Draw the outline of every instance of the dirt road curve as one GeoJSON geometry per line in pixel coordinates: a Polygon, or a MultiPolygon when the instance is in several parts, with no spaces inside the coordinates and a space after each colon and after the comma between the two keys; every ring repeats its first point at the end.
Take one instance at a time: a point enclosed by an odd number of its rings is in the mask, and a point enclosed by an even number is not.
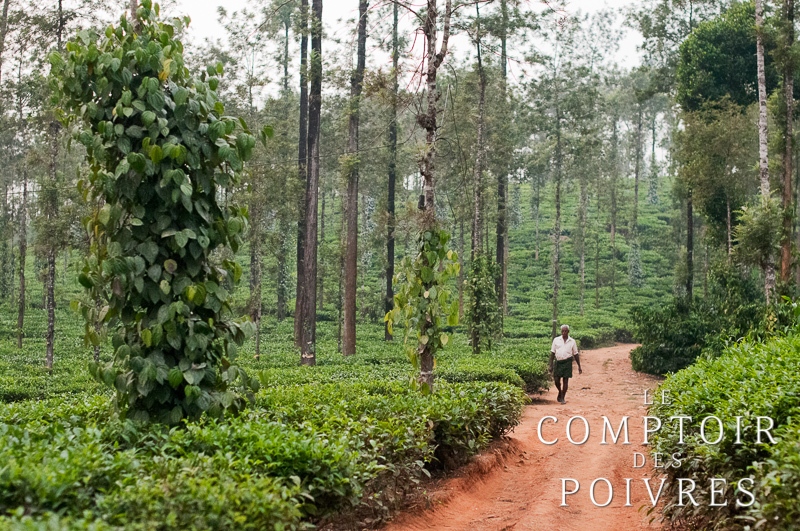
{"type": "MultiPolygon", "coordinates": [[[[501,463],[482,476],[464,477],[446,481],[432,498],[447,501],[435,503],[431,510],[409,512],[399,515],[383,531],[418,531],[427,530],[470,531],[534,530],[551,531],[628,531],[658,529],[639,508],[651,502],[640,478],[650,475],[649,461],[645,468],[633,469],[634,452],[647,453],[641,443],[643,439],[642,417],[646,412],[643,402],[644,388],[652,389],[659,383],[656,378],[631,370],[628,354],[635,345],[617,345],[609,348],[585,351],[581,355],[583,374],[579,376],[576,366],[565,406],[556,402],[557,391],[554,387],[526,409],[522,422],[512,435],[513,453],[507,453],[501,463]],[[603,415],[607,416],[616,430],[623,416],[629,416],[630,445],[614,444],[602,445],[603,415]],[[591,431],[589,440],[582,446],[568,442],[565,429],[571,416],[582,416],[588,420],[591,431]],[[614,496],[608,507],[595,507],[589,496],[590,485],[596,478],[606,478],[613,484],[614,496]],[[580,482],[580,493],[567,497],[568,507],[561,507],[562,478],[574,478],[580,482]],[[543,438],[548,441],[558,437],[558,443],[548,446],[540,442],[537,432],[538,420],[547,415],[558,417],[557,425],[547,421],[543,428],[543,438]],[[625,478],[635,478],[631,490],[631,507],[624,507],[626,500],[625,478]]],[[[609,495],[607,485],[598,483],[595,493],[597,503],[603,504],[609,495]]],[[[573,439],[580,442],[584,434],[583,422],[573,421],[573,439]]]]}

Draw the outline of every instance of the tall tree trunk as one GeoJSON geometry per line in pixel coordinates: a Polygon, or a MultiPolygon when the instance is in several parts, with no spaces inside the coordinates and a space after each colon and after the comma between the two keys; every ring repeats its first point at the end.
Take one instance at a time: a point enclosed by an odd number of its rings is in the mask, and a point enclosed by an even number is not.
{"type": "Polygon", "coordinates": [[[301,0],[300,17],[301,42],[300,47],[300,89],[298,171],[298,178],[302,192],[298,196],[298,227],[296,253],[297,259],[296,267],[297,271],[296,297],[294,323],[295,344],[298,348],[302,348],[302,331],[305,269],[304,265],[306,226],[306,199],[308,184],[308,129],[309,125],[308,80],[308,60],[307,56],[308,44],[308,0],[301,0]]]}
{"type": "Polygon", "coordinates": [[[617,118],[615,115],[613,122],[611,157],[612,161],[611,165],[610,180],[610,209],[611,223],[610,232],[611,254],[611,293],[612,301],[615,301],[616,277],[616,240],[617,218],[617,173],[619,168],[618,159],[618,137],[617,118]]]}
{"type": "Polygon", "coordinates": [[[23,181],[23,186],[22,201],[19,214],[19,252],[20,256],[19,271],[19,298],[17,328],[17,348],[21,349],[23,345],[24,329],[24,322],[26,302],[26,287],[25,270],[27,250],[27,195],[28,191],[27,184],[27,172],[23,169],[22,173],[23,181]]]}
{"type": "MultiPolygon", "coordinates": [[[[535,180],[535,192],[532,194],[533,200],[532,208],[535,221],[535,245],[534,258],[537,262],[539,258],[540,244],[539,240],[540,230],[540,198],[541,184],[540,179],[538,176],[534,178],[535,180]]],[[[534,186],[532,182],[532,187],[534,186]]]]}
{"type": "MultiPolygon", "coordinates": [[[[763,13],[764,15],[763,0],[755,0],[755,14],[757,45],[757,80],[759,99],[759,150],[760,186],[762,198],[764,202],[768,201],[770,194],[769,170],[768,161],[768,133],[767,110],[767,100],[765,74],[765,61],[763,40],[764,26],[763,13]]],[[[775,289],[775,277],[774,258],[771,253],[767,258],[765,270],[765,291],[768,304],[775,289]]]]}
{"type": "Polygon", "coordinates": [[[588,187],[587,176],[582,172],[580,179],[579,216],[579,231],[577,244],[580,258],[579,272],[580,278],[580,315],[584,315],[585,283],[585,259],[586,237],[587,216],[588,202],[588,187]]]}
{"type": "Polygon", "coordinates": [[[555,164],[555,200],[556,214],[554,226],[553,279],[553,301],[552,324],[551,338],[555,338],[557,334],[558,304],[558,299],[560,279],[560,250],[561,228],[561,202],[562,158],[561,115],[558,101],[556,98],[556,111],[555,109],[556,129],[555,164]]]}
{"type": "Polygon", "coordinates": [[[694,266],[693,260],[694,242],[693,206],[692,188],[690,187],[687,192],[687,245],[686,264],[687,270],[686,287],[687,297],[689,301],[693,300],[694,266]]]}
{"type": "Polygon", "coordinates": [[[459,318],[463,318],[464,312],[464,250],[465,246],[464,241],[464,222],[461,218],[460,223],[459,254],[458,259],[460,267],[459,270],[458,284],[459,292],[459,318]]]}
{"type": "MultiPolygon", "coordinates": [[[[600,221],[596,222],[597,227],[595,241],[596,245],[595,260],[595,303],[594,305],[595,309],[599,309],[600,305],[600,297],[599,293],[600,281],[599,271],[600,251],[600,239],[599,237],[600,233],[599,222],[600,221]]],[[[599,217],[599,211],[598,214],[599,217]]]]}
{"type": "MultiPolygon", "coordinates": [[[[482,233],[483,229],[481,215],[483,208],[482,192],[483,182],[483,134],[486,80],[482,62],[480,40],[480,25],[479,4],[476,3],[477,23],[477,62],[479,78],[479,94],[478,117],[476,141],[476,154],[473,183],[473,216],[471,261],[473,265],[473,276],[476,272],[474,263],[481,256],[483,243],[482,233]]],[[[480,336],[481,316],[479,312],[474,312],[470,321],[472,349],[474,354],[478,354],[480,350],[480,336]]],[[[473,309],[478,306],[479,302],[472,300],[473,309]]],[[[498,243],[502,245],[502,233],[500,233],[498,243]]],[[[502,247],[498,251],[498,255],[502,256],[502,247]]],[[[474,292],[471,297],[476,297],[474,292]]]]}
{"type": "MultiPolygon", "coordinates": [[[[796,149],[795,151],[795,159],[794,163],[795,177],[795,193],[799,196],[795,198],[795,203],[794,207],[795,219],[797,219],[798,226],[795,230],[796,248],[800,250],[800,219],[798,219],[800,212],[800,161],[798,161],[798,154],[796,149]]],[[[800,263],[798,263],[795,269],[795,285],[800,287],[800,263]]]]}
{"type": "Polygon", "coordinates": [[[781,282],[785,287],[789,282],[791,274],[792,251],[792,203],[793,199],[792,188],[793,138],[793,111],[794,107],[793,90],[794,69],[792,48],[794,44],[794,0],[783,0],[785,23],[785,45],[787,49],[784,62],[783,77],[784,101],[786,109],[786,115],[784,137],[785,144],[783,158],[784,181],[783,186],[783,231],[781,244],[782,248],[781,255],[781,282]]]}
{"type": "MultiPolygon", "coordinates": [[[[507,183],[508,179],[506,161],[502,161],[501,171],[497,174],[497,209],[496,232],[496,261],[500,274],[496,281],[495,286],[501,318],[500,330],[502,331],[502,321],[506,305],[507,267],[506,259],[508,251],[507,230],[507,183]]],[[[501,28],[500,32],[501,50],[501,97],[503,107],[507,106],[507,39],[508,17],[507,0],[501,0],[500,6],[501,14],[501,28]]],[[[485,93],[485,79],[483,79],[481,90],[485,93]]]]}
{"type": "MultiPolygon", "coordinates": [[[[288,246],[289,217],[285,206],[283,204],[278,222],[277,278],[276,283],[276,317],[280,323],[286,318],[287,295],[289,278],[287,265],[288,253],[287,244],[288,246]]],[[[290,100],[289,51],[291,19],[287,17],[283,20],[284,28],[284,50],[282,59],[283,67],[283,118],[288,122],[290,106],[290,100]]],[[[287,198],[285,190],[287,183],[285,175],[282,181],[284,188],[280,197],[287,198]]],[[[289,158],[289,150],[287,146],[282,154],[282,158],[289,158]]],[[[301,136],[301,145],[305,139],[301,136]]],[[[289,136],[284,131],[283,136],[289,136]]]]}
{"type": "Polygon", "coordinates": [[[635,159],[634,172],[634,193],[633,216],[631,227],[631,231],[634,242],[638,241],[638,232],[639,186],[642,157],[642,137],[643,115],[643,106],[638,103],[638,109],[636,133],[635,159]]]}
{"type": "Polygon", "coordinates": [[[257,200],[251,205],[252,211],[252,221],[250,238],[251,262],[251,293],[249,305],[250,315],[252,321],[255,325],[257,330],[256,335],[255,355],[256,359],[260,359],[260,334],[262,311],[262,238],[261,229],[263,212],[260,206],[256,205],[257,200]]]}
{"type": "Polygon", "coordinates": [[[343,320],[342,316],[343,304],[344,269],[346,230],[346,197],[340,194],[340,221],[338,243],[338,283],[337,300],[336,305],[338,314],[337,323],[337,352],[342,353],[342,324],[343,320]]]}
{"type": "Polygon", "coordinates": [[[358,157],[360,104],[365,65],[366,44],[367,0],[359,0],[359,14],[357,48],[357,64],[351,79],[349,119],[349,148],[347,202],[347,236],[345,256],[345,274],[343,341],[342,349],[345,356],[356,354],[356,313],[358,241],[358,191],[359,169],[356,161],[358,157]]]}
{"type": "Polygon", "coordinates": [[[731,259],[732,253],[732,234],[731,211],[730,198],[726,193],[726,211],[727,219],[726,217],[727,227],[727,260],[729,264],[731,259]]]}
{"type": "MultiPolygon", "coordinates": [[[[318,311],[324,311],[324,281],[327,268],[323,258],[318,276],[317,285],[318,296],[317,297],[318,311]]],[[[326,195],[321,188],[320,232],[318,245],[324,248],[325,236],[325,221],[326,199],[326,195]]]]}
{"type": "MultiPolygon", "coordinates": [[[[417,116],[417,122],[425,131],[425,147],[419,160],[420,173],[423,179],[423,208],[420,232],[436,227],[435,199],[435,166],[436,158],[437,102],[439,95],[437,84],[438,71],[448,51],[452,10],[452,0],[447,0],[443,20],[443,28],[441,45],[437,51],[439,13],[437,0],[428,0],[422,28],[426,43],[425,63],[427,68],[426,73],[426,109],[417,116]]],[[[430,344],[423,346],[420,353],[420,373],[418,379],[419,384],[433,392],[434,377],[433,373],[434,359],[430,344]]],[[[428,259],[423,257],[424,263],[428,259]]]]}
{"type": "MultiPolygon", "coordinates": [[[[54,290],[56,267],[56,247],[57,243],[53,235],[49,235],[48,241],[46,282],[47,298],[47,307],[48,322],[46,338],[46,367],[52,375],[54,352],[55,312],[54,290]]],[[[46,215],[50,231],[55,224],[58,213],[58,205],[56,195],[56,165],[58,154],[58,135],[61,127],[58,122],[52,121],[50,125],[51,147],[51,157],[49,167],[50,187],[46,205],[46,215]]]]}
{"type": "MultiPolygon", "coordinates": [[[[24,322],[26,303],[26,285],[25,270],[27,254],[27,197],[28,193],[27,178],[27,167],[23,159],[19,169],[22,176],[23,183],[22,200],[19,213],[19,253],[20,257],[19,272],[19,297],[17,325],[17,348],[22,350],[24,334],[24,322]]],[[[22,145],[25,146],[23,102],[22,95],[18,90],[17,97],[18,127],[18,132],[22,145]]],[[[4,2],[3,14],[2,41],[0,41],[0,50],[5,37],[7,17],[8,1],[4,2]]],[[[22,88],[22,67],[23,63],[20,59],[18,71],[18,87],[22,88]]],[[[0,61],[0,70],[3,65],[0,61]]]]}
{"type": "MultiPolygon", "coordinates": [[[[389,155],[388,178],[387,217],[387,239],[386,286],[385,305],[384,309],[386,314],[394,308],[393,287],[395,252],[395,196],[397,164],[397,119],[399,80],[399,49],[398,26],[399,20],[398,3],[394,1],[393,6],[392,47],[393,80],[389,129],[389,155]]],[[[385,326],[385,334],[384,339],[388,341],[393,339],[387,322],[385,326]]],[[[461,285],[459,281],[459,293],[461,298],[461,285]]]]}
{"type": "Polygon", "coordinates": [[[311,37],[310,86],[308,120],[308,141],[309,167],[306,194],[306,227],[304,255],[304,283],[302,311],[301,348],[301,365],[316,365],[316,288],[317,268],[318,190],[320,167],[319,144],[321,109],[322,63],[322,0],[312,0],[311,37]]]}
{"type": "Polygon", "coordinates": [[[657,115],[654,110],[651,123],[652,133],[651,160],[650,180],[648,194],[648,199],[651,204],[658,204],[658,167],[656,157],[656,146],[657,134],[656,125],[657,115]]]}
{"type": "MultiPolygon", "coordinates": [[[[708,277],[709,259],[708,244],[704,242],[704,258],[703,271],[704,275],[703,282],[704,293],[703,297],[704,303],[708,298],[708,277]]],[[[705,227],[703,233],[703,240],[706,241],[705,234],[705,227]]]]}

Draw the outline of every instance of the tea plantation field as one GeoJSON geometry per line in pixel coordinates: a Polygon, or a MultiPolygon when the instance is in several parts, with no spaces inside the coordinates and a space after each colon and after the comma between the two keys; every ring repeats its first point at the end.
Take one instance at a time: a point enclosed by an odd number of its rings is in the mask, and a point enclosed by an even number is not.
{"type": "MultiPolygon", "coordinates": [[[[462,334],[455,334],[453,347],[440,359],[437,369],[440,384],[434,397],[424,397],[408,388],[412,370],[398,343],[382,342],[383,328],[374,324],[359,327],[359,354],[347,359],[336,353],[335,327],[330,321],[320,324],[318,366],[301,368],[292,345],[292,321],[263,320],[261,360],[254,359],[252,340],[239,353],[238,363],[262,382],[254,404],[239,416],[222,421],[203,420],[172,429],[118,420],[113,413],[112,394],[90,378],[86,365],[93,353],[81,343],[82,323],[69,309],[59,310],[54,372],[51,376],[42,369],[44,312],[29,311],[24,350],[16,350],[11,311],[0,313],[0,501],[0,529],[302,529],[315,527],[332,515],[357,507],[377,518],[385,517],[397,499],[424,476],[458,466],[518,423],[527,392],[535,393],[546,387],[545,366],[549,340],[509,339],[496,343],[494,351],[474,358],[462,334]]],[[[103,349],[101,357],[110,357],[110,349],[103,349]]]]}

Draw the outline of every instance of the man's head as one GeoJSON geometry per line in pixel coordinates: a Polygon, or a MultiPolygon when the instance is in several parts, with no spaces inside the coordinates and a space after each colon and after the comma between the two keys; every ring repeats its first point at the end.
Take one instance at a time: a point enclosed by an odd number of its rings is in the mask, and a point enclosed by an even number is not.
{"type": "Polygon", "coordinates": [[[569,326],[565,324],[564,323],[561,327],[561,334],[563,339],[566,340],[569,336],[569,326]]]}

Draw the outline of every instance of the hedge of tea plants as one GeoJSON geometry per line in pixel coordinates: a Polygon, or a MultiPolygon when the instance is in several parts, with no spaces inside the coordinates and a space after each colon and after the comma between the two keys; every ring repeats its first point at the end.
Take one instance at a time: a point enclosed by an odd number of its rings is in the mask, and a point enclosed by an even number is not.
{"type": "MultiPolygon", "coordinates": [[[[800,465],[800,373],[800,335],[791,335],[762,342],[743,342],[729,347],[720,358],[701,361],[669,377],[661,387],[672,396],[673,404],[656,404],[650,407],[650,414],[661,418],[665,425],[653,438],[653,450],[667,455],[678,454],[685,458],[682,467],[663,470],[668,475],[663,512],[669,521],[687,523],[694,528],[717,529],[758,529],[781,530],[797,529],[797,522],[800,517],[800,465]],[[720,444],[705,444],[699,433],[700,422],[707,416],[716,416],[725,424],[720,444]],[[712,478],[727,479],[727,507],[710,507],[709,485],[712,478]],[[678,477],[696,480],[697,488],[693,494],[699,505],[694,507],[685,497],[684,506],[680,506],[678,477]],[[756,437],[756,417],[769,417],[774,420],[774,445],[764,435],[760,445],[756,437]],[[743,485],[755,494],[755,502],[749,507],[737,507],[736,498],[746,504],[751,500],[747,495],[736,491],[737,481],[747,477],[754,482],[743,485]],[[686,421],[684,445],[680,443],[678,424],[667,419],[675,414],[693,417],[693,422],[686,421]],[[736,444],[736,416],[742,418],[741,444],[736,444]]],[[[719,434],[716,422],[710,422],[706,436],[710,442],[719,434]]],[[[761,426],[769,426],[765,419],[761,426]]]]}
{"type": "Polygon", "coordinates": [[[0,403],[0,529],[305,529],[335,514],[356,508],[378,518],[385,516],[395,501],[427,475],[461,465],[493,439],[511,430],[519,421],[527,392],[546,389],[547,344],[528,339],[497,341],[492,351],[474,357],[459,333],[438,366],[437,393],[425,398],[408,388],[412,370],[399,344],[381,342],[382,327],[363,327],[357,355],[346,358],[337,353],[333,323],[320,324],[318,367],[300,367],[291,342],[292,323],[264,320],[262,358],[254,359],[252,342],[245,344],[238,361],[262,383],[255,402],[243,414],[221,420],[186,421],[174,428],[115,419],[111,395],[88,379],[86,364],[93,353],[78,341],[59,340],[54,375],[32,371],[40,362],[34,352],[39,346],[34,334],[26,341],[32,346],[14,359],[12,337],[0,337],[0,359],[6,366],[0,403]]]}

